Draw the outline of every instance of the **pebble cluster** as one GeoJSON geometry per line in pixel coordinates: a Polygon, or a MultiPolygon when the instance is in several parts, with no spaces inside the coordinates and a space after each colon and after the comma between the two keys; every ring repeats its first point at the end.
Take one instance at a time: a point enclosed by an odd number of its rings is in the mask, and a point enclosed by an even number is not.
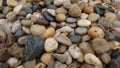
{"type": "Polygon", "coordinates": [[[120,68],[120,0],[0,0],[0,68],[120,68]]]}

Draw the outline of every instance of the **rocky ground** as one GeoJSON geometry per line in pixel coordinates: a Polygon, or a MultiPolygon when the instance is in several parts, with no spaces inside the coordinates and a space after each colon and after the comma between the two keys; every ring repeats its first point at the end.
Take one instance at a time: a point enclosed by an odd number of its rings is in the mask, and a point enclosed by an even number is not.
{"type": "Polygon", "coordinates": [[[120,0],[0,0],[0,68],[120,68],[120,0]]]}

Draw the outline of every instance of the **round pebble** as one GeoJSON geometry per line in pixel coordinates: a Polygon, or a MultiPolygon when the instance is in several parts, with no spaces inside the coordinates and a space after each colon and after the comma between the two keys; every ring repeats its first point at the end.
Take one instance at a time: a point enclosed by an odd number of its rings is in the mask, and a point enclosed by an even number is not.
{"type": "Polygon", "coordinates": [[[70,23],[74,23],[77,22],[77,19],[72,17],[67,17],[66,20],[66,22],[70,23]]]}
{"type": "Polygon", "coordinates": [[[18,14],[23,7],[25,5],[21,4],[19,5],[17,5],[13,10],[14,13],[17,14],[18,14]]]}
{"type": "Polygon", "coordinates": [[[84,13],[81,14],[81,19],[87,19],[88,18],[88,14],[84,13]]]}
{"type": "Polygon", "coordinates": [[[48,13],[52,15],[52,16],[56,16],[56,13],[54,9],[47,9],[48,13]]]}
{"type": "Polygon", "coordinates": [[[105,18],[109,19],[110,21],[114,21],[116,19],[116,15],[114,13],[108,12],[106,13],[105,14],[105,18]]]}
{"type": "Polygon", "coordinates": [[[95,22],[99,19],[100,15],[95,13],[90,13],[88,17],[88,21],[89,19],[91,22],[95,22]]]}
{"type": "Polygon", "coordinates": [[[34,24],[33,23],[31,20],[22,20],[21,23],[23,26],[28,26],[28,27],[34,24]]]}
{"type": "Polygon", "coordinates": [[[85,19],[80,19],[79,21],[78,19],[77,25],[81,27],[87,27],[91,25],[91,22],[89,20],[85,19]]]}
{"type": "Polygon", "coordinates": [[[60,8],[58,8],[55,10],[56,14],[65,14],[66,15],[67,14],[67,10],[62,7],[60,8]]]}
{"type": "Polygon", "coordinates": [[[75,33],[78,34],[83,35],[87,33],[87,29],[86,28],[78,27],[75,29],[75,33]]]}
{"type": "Polygon", "coordinates": [[[59,6],[63,4],[64,0],[54,0],[54,4],[55,6],[59,6]]]}
{"type": "Polygon", "coordinates": [[[62,22],[66,20],[66,16],[63,14],[58,14],[56,15],[56,19],[58,22],[62,22]]]}
{"type": "Polygon", "coordinates": [[[109,64],[109,63],[111,60],[110,56],[106,53],[105,53],[101,55],[101,59],[105,64],[109,64]]]}
{"type": "Polygon", "coordinates": [[[88,6],[84,7],[84,12],[88,14],[93,13],[94,12],[94,8],[91,6],[88,6]]]}

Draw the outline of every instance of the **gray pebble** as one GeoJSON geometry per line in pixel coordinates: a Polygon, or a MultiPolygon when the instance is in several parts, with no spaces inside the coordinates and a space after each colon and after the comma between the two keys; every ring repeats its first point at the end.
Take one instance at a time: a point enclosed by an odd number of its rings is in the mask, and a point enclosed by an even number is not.
{"type": "Polygon", "coordinates": [[[83,35],[87,33],[87,28],[86,28],[79,27],[75,29],[75,33],[78,34],[83,35]]]}

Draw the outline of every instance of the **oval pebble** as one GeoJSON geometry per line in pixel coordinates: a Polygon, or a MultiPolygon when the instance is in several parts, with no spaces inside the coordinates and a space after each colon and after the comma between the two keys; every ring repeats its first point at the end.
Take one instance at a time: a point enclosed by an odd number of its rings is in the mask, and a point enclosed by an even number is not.
{"type": "Polygon", "coordinates": [[[80,19],[79,21],[78,19],[77,25],[81,27],[87,27],[91,25],[91,22],[89,20],[85,19],[80,19]]]}

